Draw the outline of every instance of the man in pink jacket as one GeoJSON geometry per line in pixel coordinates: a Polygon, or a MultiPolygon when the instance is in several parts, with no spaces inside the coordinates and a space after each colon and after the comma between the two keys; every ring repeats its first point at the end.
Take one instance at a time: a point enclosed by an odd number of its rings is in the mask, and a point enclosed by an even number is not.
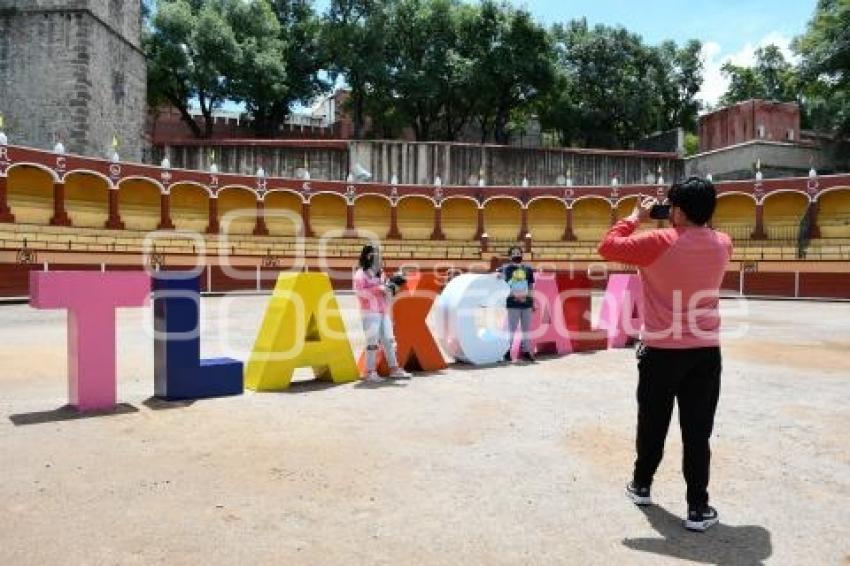
{"type": "Polygon", "coordinates": [[[674,185],[668,193],[666,205],[657,205],[654,198],[644,199],[628,217],[616,223],[604,237],[597,251],[604,259],[638,266],[642,285],[644,322],[637,354],[639,377],[637,392],[638,414],[636,447],[637,451],[633,480],[626,486],[627,495],[638,505],[651,505],[650,490],[655,472],[661,460],[674,402],[678,402],[680,425],[684,450],[683,471],[687,486],[688,515],[684,527],[702,532],[718,522],[718,513],[708,503],[710,456],[709,442],[719,395],[721,372],[719,290],[732,250],[731,238],[707,226],[716,206],[716,192],[711,182],[692,176],[685,183],[674,185]],[[656,218],[668,217],[672,227],[635,233],[640,222],[648,219],[654,205],[656,218]]]}

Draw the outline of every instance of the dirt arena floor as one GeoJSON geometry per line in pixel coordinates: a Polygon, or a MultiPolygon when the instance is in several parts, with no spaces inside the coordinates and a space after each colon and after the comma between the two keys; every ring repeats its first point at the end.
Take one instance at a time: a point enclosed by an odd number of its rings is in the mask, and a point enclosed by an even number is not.
{"type": "MultiPolygon", "coordinates": [[[[745,330],[725,340],[723,386],[713,442],[712,501],[721,514],[721,524],[703,535],[681,529],[685,488],[680,472],[681,448],[675,417],[653,494],[657,505],[640,511],[622,495],[633,460],[636,371],[633,350],[608,351],[483,370],[461,366],[381,387],[300,382],[289,391],[184,403],[152,400],[152,344],[140,309],[119,314],[119,398],[125,405],[114,415],[80,418],[58,408],[66,402],[65,314],[17,305],[0,307],[0,564],[682,564],[850,564],[850,304],[750,301],[746,311],[724,301],[726,326],[745,330]]],[[[245,358],[253,342],[267,296],[203,299],[204,355],[245,358]]],[[[345,315],[357,348],[363,342],[355,312],[345,315]]],[[[354,300],[348,295],[341,302],[350,309],[354,300]]]]}

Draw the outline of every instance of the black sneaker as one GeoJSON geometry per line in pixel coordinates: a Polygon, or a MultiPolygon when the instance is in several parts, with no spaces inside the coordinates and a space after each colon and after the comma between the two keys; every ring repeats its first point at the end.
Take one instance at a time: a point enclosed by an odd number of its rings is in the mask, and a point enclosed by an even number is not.
{"type": "Polygon", "coordinates": [[[633,481],[627,484],[626,489],[626,494],[633,503],[640,506],[651,505],[652,501],[650,495],[650,487],[639,487],[635,485],[633,481]]]}
{"type": "Polygon", "coordinates": [[[529,352],[523,352],[522,354],[522,358],[527,361],[532,363],[536,361],[535,355],[529,352]]]}
{"type": "Polygon", "coordinates": [[[511,354],[509,350],[508,352],[506,352],[503,358],[504,363],[505,362],[510,363],[512,362],[511,354]]]}
{"type": "Polygon", "coordinates": [[[719,522],[719,517],[717,511],[712,507],[707,505],[700,509],[689,509],[688,513],[688,517],[684,523],[684,527],[691,531],[702,532],[719,522]]]}

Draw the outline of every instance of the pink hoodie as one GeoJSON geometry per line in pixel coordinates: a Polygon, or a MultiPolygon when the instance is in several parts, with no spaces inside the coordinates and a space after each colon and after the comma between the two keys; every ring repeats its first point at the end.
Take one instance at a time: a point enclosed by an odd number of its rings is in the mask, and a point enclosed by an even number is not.
{"type": "Polygon", "coordinates": [[[376,277],[360,268],[356,272],[353,279],[353,287],[357,297],[361,310],[365,312],[383,314],[387,312],[388,302],[384,282],[380,277],[376,277]]]}
{"type": "Polygon", "coordinates": [[[730,236],[707,227],[668,228],[648,231],[634,234],[639,222],[627,219],[616,223],[604,237],[597,251],[604,259],[637,266],[643,286],[644,326],[641,333],[642,340],[647,346],[672,349],[718,346],[720,325],[719,302],[719,291],[726,268],[732,254],[732,244],[730,236]]]}

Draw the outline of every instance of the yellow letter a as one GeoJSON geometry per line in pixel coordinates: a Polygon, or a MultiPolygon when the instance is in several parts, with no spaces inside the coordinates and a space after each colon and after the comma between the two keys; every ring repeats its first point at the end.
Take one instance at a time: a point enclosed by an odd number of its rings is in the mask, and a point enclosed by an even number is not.
{"type": "Polygon", "coordinates": [[[245,366],[245,387],[252,390],[263,391],[282,390],[288,388],[295,368],[312,366],[317,378],[326,379],[339,383],[357,380],[358,371],[340,312],[327,275],[323,273],[281,273],[278,278],[250,357],[245,366]]]}

